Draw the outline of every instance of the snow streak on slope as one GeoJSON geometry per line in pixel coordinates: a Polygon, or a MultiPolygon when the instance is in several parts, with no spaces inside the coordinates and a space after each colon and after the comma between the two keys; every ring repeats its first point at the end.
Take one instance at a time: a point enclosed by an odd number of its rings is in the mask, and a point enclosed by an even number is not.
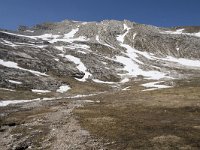
{"type": "Polygon", "coordinates": [[[129,28],[125,23],[124,25],[124,30],[128,30],[123,34],[118,36],[117,39],[119,42],[124,43],[124,39],[125,37],[128,33],[131,28],[129,28]]]}
{"type": "MultiPolygon", "coordinates": [[[[139,61],[138,58],[139,57],[138,54],[139,54],[149,59],[152,59],[150,54],[149,54],[145,52],[141,52],[135,49],[128,45],[123,43],[126,35],[129,31],[131,29],[126,26],[128,25],[124,25],[124,29],[128,30],[122,35],[119,35],[117,38],[117,39],[120,43],[120,46],[125,48],[126,49],[126,53],[123,53],[128,57],[120,56],[116,56],[116,60],[121,63],[125,65],[124,70],[126,70],[130,76],[135,76],[142,75],[148,78],[149,79],[160,79],[165,77],[165,74],[157,71],[145,71],[140,68],[138,64],[143,64],[143,62],[139,61]]],[[[133,37],[135,38],[136,34],[135,33],[133,37]]]]}
{"type": "Polygon", "coordinates": [[[46,90],[42,90],[32,89],[31,91],[35,93],[48,93],[52,91],[46,90]]]}
{"type": "Polygon", "coordinates": [[[167,88],[171,88],[171,86],[163,85],[160,84],[163,82],[160,81],[158,82],[151,82],[143,84],[141,85],[143,86],[147,88],[149,88],[142,91],[147,91],[160,89],[167,88]]]}
{"type": "Polygon", "coordinates": [[[72,62],[73,62],[77,65],[77,69],[81,70],[80,71],[85,73],[84,77],[82,79],[78,79],[76,80],[82,81],[86,81],[86,79],[87,79],[91,76],[93,75],[91,74],[87,71],[87,69],[80,59],[80,58],[75,57],[71,55],[66,55],[63,57],[65,57],[72,62]]]}
{"type": "Polygon", "coordinates": [[[79,28],[75,28],[77,29],[71,29],[73,30],[68,33],[64,35],[64,38],[69,39],[69,38],[73,38],[75,34],[79,31],[79,28]]]}
{"type": "MultiPolygon", "coordinates": [[[[69,33],[62,35],[46,34],[35,36],[30,36],[19,34],[12,33],[3,31],[0,31],[2,33],[3,33],[16,36],[23,37],[36,40],[43,39],[41,40],[48,41],[49,43],[62,42],[66,42],[71,43],[75,41],[88,41],[88,39],[86,37],[82,36],[75,38],[74,39],[75,34],[79,31],[79,27],[75,28],[77,29],[72,29],[69,33]]],[[[12,45],[13,46],[18,46],[13,44],[12,45]]],[[[10,43],[6,43],[9,44],[11,45],[10,43]]]]}
{"type": "Polygon", "coordinates": [[[0,90],[11,91],[11,92],[15,92],[16,91],[11,89],[5,88],[0,88],[0,90]]]}
{"type": "Polygon", "coordinates": [[[12,104],[17,104],[31,102],[40,100],[39,97],[38,99],[28,100],[10,100],[4,101],[0,101],[0,107],[4,107],[9,105],[12,104]]]}
{"type": "Polygon", "coordinates": [[[6,40],[1,40],[4,42],[1,42],[2,44],[13,47],[14,48],[17,46],[19,46],[11,42],[6,40]]]}
{"type": "Polygon", "coordinates": [[[199,67],[200,69],[200,60],[193,60],[182,58],[175,58],[171,56],[168,56],[168,57],[161,59],[164,60],[174,62],[176,62],[182,65],[192,67],[199,67]]]}
{"type": "Polygon", "coordinates": [[[97,36],[96,34],[96,41],[101,44],[111,48],[114,49],[116,48],[106,43],[101,41],[98,34],[97,36]]]}
{"type": "Polygon", "coordinates": [[[163,31],[159,33],[166,34],[179,34],[193,36],[200,37],[200,32],[196,33],[190,33],[182,32],[186,29],[179,29],[175,31],[163,31]]]}
{"type": "Polygon", "coordinates": [[[1,59],[0,60],[0,65],[2,65],[9,68],[19,69],[25,71],[27,71],[35,75],[40,76],[40,75],[45,76],[49,76],[44,73],[40,73],[42,72],[27,69],[19,67],[17,63],[10,61],[5,61],[1,59]]]}
{"type": "Polygon", "coordinates": [[[16,84],[21,84],[23,83],[18,81],[12,80],[7,80],[11,83],[16,84]]]}

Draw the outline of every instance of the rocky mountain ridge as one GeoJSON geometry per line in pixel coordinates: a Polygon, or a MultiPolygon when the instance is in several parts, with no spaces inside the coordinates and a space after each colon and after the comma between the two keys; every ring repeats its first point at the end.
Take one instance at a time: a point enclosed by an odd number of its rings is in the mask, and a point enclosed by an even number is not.
{"type": "Polygon", "coordinates": [[[105,20],[100,22],[82,22],[65,20],[57,23],[46,23],[30,27],[21,26],[18,31],[0,30],[0,87],[13,90],[31,90],[35,89],[40,90],[56,91],[60,87],[69,84],[62,81],[61,78],[67,78],[67,80],[76,80],[78,85],[83,82],[102,83],[109,84],[118,83],[122,84],[132,79],[172,80],[173,79],[199,77],[200,69],[200,31],[199,27],[193,27],[161,28],[153,26],[140,24],[128,21],[105,20]]]}

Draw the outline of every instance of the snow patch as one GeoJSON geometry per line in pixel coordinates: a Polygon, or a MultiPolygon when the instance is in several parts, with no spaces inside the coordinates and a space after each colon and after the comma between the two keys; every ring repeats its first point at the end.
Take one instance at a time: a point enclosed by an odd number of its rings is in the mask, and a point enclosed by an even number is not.
{"type": "Polygon", "coordinates": [[[58,58],[54,58],[54,60],[58,62],[60,60],[58,58]]]}
{"type": "Polygon", "coordinates": [[[94,82],[104,84],[117,84],[114,82],[102,81],[98,79],[92,79],[94,82]]]}
{"type": "Polygon", "coordinates": [[[125,91],[130,90],[130,86],[126,87],[121,90],[125,91]]]}
{"type": "Polygon", "coordinates": [[[11,42],[6,40],[1,40],[4,42],[2,43],[1,41],[2,44],[13,47],[17,47],[17,45],[11,42]]]}
{"type": "Polygon", "coordinates": [[[114,47],[103,41],[103,42],[100,40],[99,35],[96,35],[96,41],[101,44],[104,45],[113,49],[115,49],[115,47],[114,47]]]}
{"type": "Polygon", "coordinates": [[[124,34],[120,35],[117,36],[117,40],[122,43],[124,43],[124,39],[125,37],[128,33],[131,28],[129,28],[125,23],[124,26],[124,30],[127,30],[124,34]]]}
{"type": "MultiPolygon", "coordinates": [[[[130,29],[125,23],[124,26],[124,30],[128,30],[122,35],[119,35],[117,38],[117,39],[120,43],[120,46],[125,48],[126,49],[126,53],[122,53],[128,57],[122,56],[116,56],[116,61],[120,62],[120,63],[124,64],[124,70],[125,70],[129,73],[127,74],[123,74],[127,76],[128,75],[138,77],[136,76],[141,75],[147,77],[147,79],[160,79],[165,77],[165,74],[158,71],[145,71],[140,68],[138,64],[142,64],[144,63],[140,61],[136,58],[140,57],[137,55],[139,54],[149,59],[154,59],[152,55],[150,53],[144,52],[139,51],[126,44],[123,44],[124,40],[124,38],[128,33],[130,29]]],[[[133,35],[136,36],[136,34],[133,35]]],[[[123,76],[122,74],[121,76],[123,76]]]]}
{"type": "Polygon", "coordinates": [[[194,33],[188,33],[182,32],[186,29],[179,29],[175,31],[163,31],[159,33],[164,34],[173,34],[186,35],[193,36],[200,37],[200,32],[194,33]]]}
{"type": "Polygon", "coordinates": [[[129,78],[125,78],[120,81],[121,83],[125,83],[129,81],[129,78]]]}
{"type": "Polygon", "coordinates": [[[35,93],[48,93],[52,91],[46,90],[42,90],[32,89],[31,91],[35,93]]]}
{"type": "Polygon", "coordinates": [[[22,84],[22,82],[11,80],[7,80],[11,83],[16,84],[22,84]]]}
{"type": "Polygon", "coordinates": [[[160,89],[167,88],[171,88],[172,86],[163,85],[160,83],[163,83],[163,81],[159,81],[155,82],[151,82],[143,84],[141,85],[143,86],[149,89],[141,90],[143,91],[147,91],[160,89]]]}
{"type": "Polygon", "coordinates": [[[136,33],[134,33],[133,35],[133,39],[134,41],[137,34],[138,33],[136,33]]]}
{"type": "Polygon", "coordinates": [[[38,99],[26,100],[12,100],[0,101],[0,107],[4,107],[10,105],[11,104],[15,104],[24,103],[36,101],[40,100],[40,98],[36,98],[38,99]]]}
{"type": "Polygon", "coordinates": [[[33,33],[35,31],[29,30],[25,30],[25,32],[33,33]]]}
{"type": "Polygon", "coordinates": [[[170,56],[167,57],[162,59],[163,60],[174,62],[176,62],[182,65],[192,67],[200,67],[200,60],[194,60],[182,58],[177,58],[170,56]]]}
{"type": "Polygon", "coordinates": [[[42,73],[38,71],[31,70],[19,67],[17,63],[10,61],[5,61],[1,59],[0,60],[0,65],[2,65],[9,68],[19,69],[25,71],[27,71],[38,76],[42,75],[43,76],[49,76],[44,73],[42,73]]]}
{"type": "Polygon", "coordinates": [[[15,90],[4,88],[0,88],[0,90],[10,91],[15,92],[15,90]]]}
{"type": "Polygon", "coordinates": [[[64,38],[69,39],[69,38],[73,38],[75,34],[79,31],[79,28],[75,28],[77,29],[73,29],[68,33],[64,35],[64,38]]]}
{"type": "Polygon", "coordinates": [[[57,89],[57,92],[62,93],[64,93],[71,89],[68,85],[63,85],[58,88],[60,89],[57,89]]]}
{"type": "Polygon", "coordinates": [[[68,59],[69,61],[73,62],[77,65],[77,69],[80,71],[85,73],[84,77],[82,79],[78,79],[76,80],[82,81],[86,81],[86,79],[87,79],[91,76],[93,75],[87,71],[87,69],[80,59],[80,58],[75,57],[71,55],[65,55],[64,57],[68,59]]]}

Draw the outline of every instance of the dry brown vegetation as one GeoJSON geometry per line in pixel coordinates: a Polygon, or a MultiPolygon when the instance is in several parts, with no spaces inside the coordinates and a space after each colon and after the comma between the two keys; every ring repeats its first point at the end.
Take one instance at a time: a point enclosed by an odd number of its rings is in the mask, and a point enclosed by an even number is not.
{"type": "MultiPolygon", "coordinates": [[[[165,150],[172,149],[200,149],[200,98],[200,79],[193,79],[191,80],[180,80],[174,81],[176,86],[174,88],[151,91],[141,91],[145,88],[139,85],[145,81],[133,81],[124,85],[123,87],[132,86],[126,91],[108,89],[108,85],[101,85],[85,83],[78,86],[76,82],[72,80],[67,82],[74,88],[67,94],[85,93],[89,93],[106,90],[109,91],[98,95],[73,99],[63,99],[52,101],[37,102],[5,107],[0,107],[0,124],[1,142],[0,147],[18,149],[16,148],[27,149],[53,149],[58,146],[61,149],[110,149],[116,150],[149,149],[165,150]],[[95,101],[88,103],[84,102],[84,100],[90,100],[95,101]],[[87,131],[89,131],[91,137],[86,136],[87,131]],[[10,139],[10,134],[13,137],[10,139]]],[[[20,98],[29,94],[26,98],[35,98],[39,95],[32,94],[27,92],[17,91],[18,92],[1,91],[1,97],[13,97],[20,98]]],[[[48,97],[55,96],[54,93],[39,96],[48,97]]]]}
{"type": "Polygon", "coordinates": [[[93,97],[93,100],[99,100],[102,102],[98,104],[89,104],[85,107],[76,109],[75,112],[78,116],[83,127],[91,132],[93,136],[102,137],[110,142],[107,142],[108,149],[184,149],[200,149],[200,134],[199,130],[200,122],[199,115],[200,117],[200,83],[198,79],[189,81],[176,81],[177,86],[175,88],[158,90],[154,91],[142,92],[135,87],[128,91],[120,91],[93,97]]]}

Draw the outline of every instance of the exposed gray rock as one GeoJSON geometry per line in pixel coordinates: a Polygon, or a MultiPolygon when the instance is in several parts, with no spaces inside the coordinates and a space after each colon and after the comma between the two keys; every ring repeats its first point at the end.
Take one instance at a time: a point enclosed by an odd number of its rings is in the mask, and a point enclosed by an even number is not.
{"type": "MultiPolygon", "coordinates": [[[[200,66],[194,67],[186,66],[165,60],[165,58],[170,56],[177,59],[182,58],[200,60],[200,37],[191,35],[199,31],[199,27],[158,28],[154,26],[139,24],[125,20],[124,21],[106,20],[99,22],[79,22],[66,20],[58,23],[45,23],[37,25],[33,27],[20,26],[18,31],[14,31],[0,30],[0,59],[4,61],[9,61],[17,63],[19,67],[47,74],[49,76],[39,76],[27,71],[0,65],[0,87],[16,89],[43,89],[56,90],[62,83],[58,78],[75,78],[82,79],[88,72],[92,75],[88,76],[88,81],[95,79],[106,81],[118,82],[123,79],[122,75],[128,76],[124,63],[117,60],[119,56],[125,59],[133,59],[128,56],[127,49],[123,47],[117,37],[124,35],[124,44],[128,45],[136,50],[133,55],[137,55],[136,60],[132,60],[142,71],[155,71],[164,73],[170,77],[181,78],[185,77],[198,76],[200,70],[200,66]],[[81,64],[65,58],[65,55],[70,55],[81,60],[81,64]],[[18,85],[9,83],[8,79],[17,80],[23,83],[18,85]],[[167,33],[167,31],[174,32],[179,29],[186,29],[180,34],[173,34],[167,33]],[[157,58],[153,59],[148,58],[141,52],[146,52],[145,54],[151,55],[157,58]]],[[[138,76],[142,76],[144,75],[139,73],[138,76]]],[[[132,70],[137,69],[133,66],[132,70]]]]}

